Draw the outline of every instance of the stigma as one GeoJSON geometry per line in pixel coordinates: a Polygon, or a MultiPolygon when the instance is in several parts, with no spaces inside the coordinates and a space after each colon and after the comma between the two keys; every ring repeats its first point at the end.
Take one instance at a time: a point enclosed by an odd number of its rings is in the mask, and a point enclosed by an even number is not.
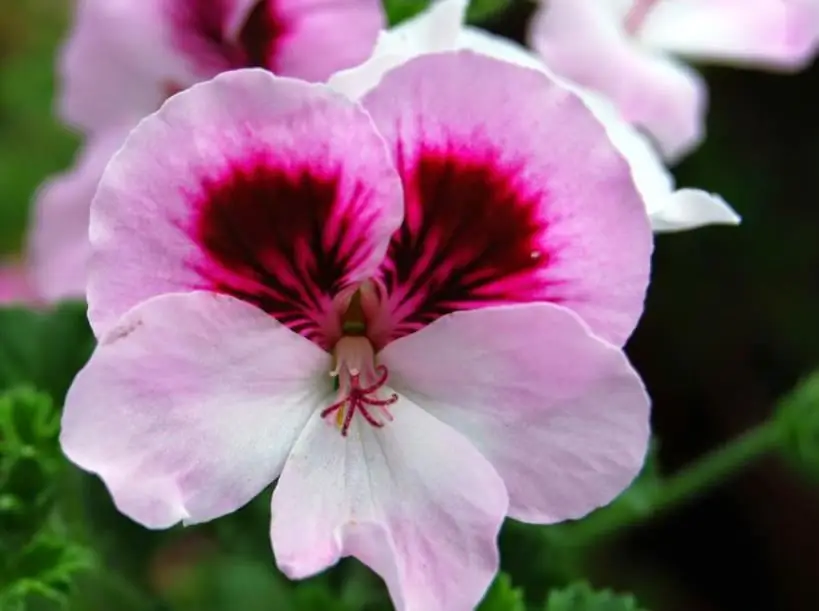
{"type": "Polygon", "coordinates": [[[344,335],[337,343],[334,351],[335,359],[335,368],[329,373],[338,380],[338,392],[337,401],[321,412],[321,417],[325,419],[333,418],[342,435],[346,437],[354,417],[358,413],[367,423],[376,428],[381,428],[388,422],[394,419],[388,408],[399,400],[395,393],[387,393],[383,390],[388,378],[388,369],[382,365],[376,366],[374,352],[371,342],[364,336],[344,335]]]}

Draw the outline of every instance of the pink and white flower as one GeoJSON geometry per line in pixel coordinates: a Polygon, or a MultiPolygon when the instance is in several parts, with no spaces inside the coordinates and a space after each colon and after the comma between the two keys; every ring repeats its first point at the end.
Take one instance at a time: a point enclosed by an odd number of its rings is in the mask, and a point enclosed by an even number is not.
{"type": "Polygon", "coordinates": [[[545,0],[533,19],[530,28],[530,43],[553,70],[583,86],[606,95],[616,104],[626,118],[649,133],[667,158],[675,160],[699,145],[705,130],[704,120],[707,102],[706,86],[701,77],[681,60],[689,60],[751,66],[777,70],[796,70],[804,67],[815,55],[819,41],[819,4],[814,0],[545,0]]]}
{"type": "Polygon", "coordinates": [[[420,14],[381,34],[371,57],[362,65],[336,73],[328,81],[332,87],[353,97],[361,96],[374,87],[388,70],[422,54],[461,49],[466,49],[542,72],[576,94],[604,126],[610,139],[629,163],[634,181],[644,200],[653,230],[657,232],[673,232],[714,224],[737,225],[740,221],[739,215],[718,195],[694,188],[677,189],[672,176],[648,139],[624,118],[613,104],[601,95],[562,78],[552,72],[539,57],[517,43],[464,24],[468,0],[439,0],[420,14]]]}
{"type": "Polygon", "coordinates": [[[577,96],[537,71],[465,51],[420,56],[387,73],[359,102],[330,88],[254,70],[230,72],[175,96],[136,128],[108,166],[92,206],[89,317],[100,344],[68,393],[60,442],[71,461],[103,478],[119,510],[151,529],[205,521],[234,511],[273,483],[271,539],[278,566],[293,579],[313,575],[347,556],[355,556],[383,576],[399,611],[467,611],[476,607],[498,567],[496,537],[505,516],[540,524],[580,517],[618,495],[639,471],[647,447],[649,402],[641,382],[620,349],[638,322],[648,281],[652,240],[646,209],[627,164],[600,124],[577,96]]]}
{"type": "Polygon", "coordinates": [[[62,89],[58,104],[61,116],[70,124],[90,132],[137,121],[156,110],[169,95],[225,71],[246,67],[262,67],[281,75],[322,82],[337,70],[356,65],[368,56],[385,19],[380,0],[78,0],[74,28],[61,57],[62,89]]]}

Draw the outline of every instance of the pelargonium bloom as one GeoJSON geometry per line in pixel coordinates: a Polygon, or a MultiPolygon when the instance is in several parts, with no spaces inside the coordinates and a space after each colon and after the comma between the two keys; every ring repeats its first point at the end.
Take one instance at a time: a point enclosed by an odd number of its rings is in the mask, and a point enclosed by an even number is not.
{"type": "Polygon", "coordinates": [[[93,131],[138,120],[156,110],[169,95],[225,71],[245,67],[263,67],[281,75],[316,81],[324,80],[337,70],[355,65],[367,57],[385,20],[380,0],[79,0],[74,27],[61,58],[62,89],[59,101],[60,113],[67,122],[84,130],[93,131]]]}
{"type": "Polygon", "coordinates": [[[625,161],[580,98],[537,71],[463,51],[420,56],[387,73],[359,102],[330,88],[252,69],[230,72],[175,96],[134,130],[107,168],[92,206],[90,233],[93,253],[88,294],[90,321],[100,344],[68,392],[60,442],[71,461],[103,478],[119,510],[151,529],[206,521],[236,510],[273,482],[271,540],[277,564],[292,579],[313,575],[348,555],[356,557],[384,577],[397,609],[404,611],[468,611],[475,607],[498,568],[497,534],[505,516],[541,524],[579,517],[617,496],[639,471],[647,447],[649,403],[641,382],[621,349],[641,315],[653,242],[646,209],[625,161]]]}
{"type": "Polygon", "coordinates": [[[91,133],[72,168],[42,185],[35,202],[35,216],[29,248],[33,279],[39,293],[48,301],[85,297],[88,260],[88,210],[102,172],[111,155],[119,148],[130,130],[140,119],[158,109],[168,96],[224,71],[246,66],[262,66],[279,74],[309,80],[324,80],[338,69],[351,67],[367,57],[385,20],[379,0],[80,0],[74,29],[65,47],[61,63],[62,87],[59,104],[64,120],[91,133]]]}
{"type": "Polygon", "coordinates": [[[614,105],[600,95],[554,74],[539,57],[517,43],[465,24],[467,0],[440,0],[418,15],[381,34],[373,54],[364,64],[337,73],[328,81],[333,87],[355,97],[363,95],[377,84],[387,70],[421,54],[460,49],[469,49],[482,54],[540,71],[575,93],[604,125],[609,137],[629,163],[635,183],[642,196],[655,232],[667,232],[691,229],[711,224],[738,225],[741,217],[718,195],[694,188],[675,189],[674,179],[648,139],[625,119],[614,105]]]}
{"type": "Polygon", "coordinates": [[[546,0],[530,23],[530,43],[556,72],[584,86],[607,95],[629,120],[647,131],[668,159],[677,159],[697,146],[703,137],[707,94],[705,84],[699,75],[677,58],[785,70],[801,69],[814,57],[819,41],[819,5],[813,0],[546,0]]]}

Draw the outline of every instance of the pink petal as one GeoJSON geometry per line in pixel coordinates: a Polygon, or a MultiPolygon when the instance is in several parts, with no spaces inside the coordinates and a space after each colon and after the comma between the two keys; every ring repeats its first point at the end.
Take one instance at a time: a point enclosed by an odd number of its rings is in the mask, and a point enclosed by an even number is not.
{"type": "Polygon", "coordinates": [[[390,141],[404,183],[406,219],[393,239],[381,274],[390,299],[391,319],[374,322],[372,329],[384,342],[412,332],[449,312],[496,304],[544,301],[562,304],[578,312],[603,337],[622,344],[634,328],[641,312],[648,277],[652,239],[644,206],[631,178],[629,168],[607,137],[604,129],[576,96],[538,72],[469,52],[421,56],[390,72],[364,100],[380,131],[390,141]]]}
{"type": "Polygon", "coordinates": [[[415,57],[423,54],[455,50],[463,27],[468,0],[436,0],[417,15],[391,28],[380,33],[374,50],[368,59],[352,68],[337,72],[329,79],[328,84],[335,89],[354,99],[358,99],[377,85],[388,71],[415,57]]]}
{"type": "Polygon", "coordinates": [[[819,40],[819,4],[814,0],[685,0],[676,2],[658,2],[648,15],[638,34],[641,41],[648,46],[684,55],[696,59],[739,64],[755,64],[776,69],[799,69],[805,67],[816,53],[819,40]]]}
{"type": "Polygon", "coordinates": [[[61,84],[58,106],[61,117],[71,125],[85,130],[94,131],[136,121],[157,109],[168,94],[170,82],[181,81],[186,85],[192,82],[183,58],[175,53],[168,40],[169,34],[164,17],[164,0],[79,0],[71,35],[64,47],[59,61],[61,84]]]}
{"type": "Polygon", "coordinates": [[[12,304],[31,305],[38,305],[39,298],[32,286],[28,269],[23,264],[14,262],[4,261],[0,261],[0,305],[12,304]]]}
{"type": "Polygon", "coordinates": [[[379,31],[386,23],[382,6],[378,0],[261,0],[252,3],[245,0],[180,0],[167,6],[166,13],[171,24],[172,40],[177,50],[187,58],[193,71],[204,78],[229,69],[245,67],[264,67],[280,75],[318,81],[324,80],[337,70],[355,65],[367,58],[375,43],[379,31]]]}
{"type": "Polygon", "coordinates": [[[395,420],[383,429],[375,429],[356,418],[347,439],[316,415],[295,445],[273,495],[271,536],[278,565],[290,578],[303,578],[319,572],[347,555],[357,557],[385,579],[397,611],[473,611],[498,569],[496,538],[507,508],[507,496],[502,482],[492,467],[463,436],[436,420],[415,404],[403,398],[394,407],[395,420]]]}
{"type": "Polygon", "coordinates": [[[90,322],[99,335],[130,307],[156,294],[202,289],[231,294],[261,308],[295,330],[329,347],[338,324],[327,316],[332,296],[345,286],[373,275],[403,214],[401,186],[383,142],[363,109],[325,87],[277,77],[263,70],[242,70],[225,74],[171,98],[158,113],[141,122],[107,168],[92,206],[91,231],[93,254],[88,291],[90,322]]]}
{"type": "Polygon", "coordinates": [[[90,206],[102,173],[111,157],[119,149],[129,130],[121,129],[104,130],[91,138],[76,158],[74,167],[44,184],[37,194],[31,231],[30,254],[33,280],[44,299],[50,302],[85,297],[88,262],[91,253],[88,235],[90,206]]]}
{"type": "Polygon", "coordinates": [[[551,0],[534,15],[530,28],[530,43],[552,70],[582,86],[604,94],[614,102],[626,119],[649,132],[668,159],[677,159],[696,147],[703,137],[706,94],[705,84],[695,71],[669,57],[640,48],[628,39],[618,16],[603,2],[596,0],[551,0]]]}
{"type": "Polygon", "coordinates": [[[91,360],[77,376],[67,396],[62,423],[61,444],[68,458],[84,469],[98,474],[108,487],[119,510],[149,528],[164,528],[181,520],[190,523],[206,521],[236,510],[272,482],[279,474],[294,441],[312,413],[332,395],[328,375],[330,356],[254,307],[229,297],[210,293],[159,296],[134,308],[103,336],[91,360]]]}
{"type": "Polygon", "coordinates": [[[286,30],[270,59],[267,67],[278,74],[296,77],[311,81],[324,81],[336,71],[354,66],[366,60],[372,52],[380,30],[387,27],[381,0],[276,0],[270,3],[286,23],[286,30]]]}
{"type": "Polygon", "coordinates": [[[281,75],[313,80],[324,80],[337,70],[350,67],[367,58],[385,21],[383,9],[377,0],[80,0],[73,31],[61,58],[62,90],[59,105],[62,116],[72,125],[93,131],[129,120],[134,121],[156,110],[169,95],[228,70],[246,67],[264,67],[281,75]]]}
{"type": "Polygon", "coordinates": [[[386,347],[378,358],[390,369],[393,388],[471,440],[502,476],[510,496],[509,516],[529,522],[550,523],[579,517],[609,502],[629,484],[642,467],[649,437],[649,401],[639,377],[620,349],[595,337],[575,313],[554,304],[527,304],[454,313],[386,347]]]}

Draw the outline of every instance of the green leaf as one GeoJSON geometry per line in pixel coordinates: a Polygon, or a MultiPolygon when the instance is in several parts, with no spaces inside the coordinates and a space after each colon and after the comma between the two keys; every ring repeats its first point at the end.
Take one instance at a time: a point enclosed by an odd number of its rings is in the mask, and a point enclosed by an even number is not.
{"type": "Polygon", "coordinates": [[[526,607],[522,590],[514,588],[508,575],[500,573],[495,580],[478,608],[478,611],[526,611],[526,607]]]}
{"type": "Polygon", "coordinates": [[[389,25],[392,27],[420,13],[430,4],[430,0],[384,0],[383,3],[389,25]]]}
{"type": "Polygon", "coordinates": [[[617,594],[607,590],[595,591],[586,582],[579,582],[562,589],[552,591],[549,596],[544,611],[646,611],[637,602],[634,596],[617,594]]]}
{"type": "Polygon", "coordinates": [[[803,381],[780,402],[776,418],[782,434],[781,448],[786,457],[803,473],[819,482],[819,371],[816,371],[803,381]]]}
{"type": "Polygon", "coordinates": [[[63,464],[57,440],[59,417],[49,396],[24,387],[0,395],[0,507],[0,548],[15,549],[26,542],[41,526],[50,512],[57,485],[59,470],[63,464]]]}
{"type": "Polygon", "coordinates": [[[6,557],[0,577],[0,608],[27,607],[26,603],[35,600],[47,600],[60,606],[64,606],[78,574],[89,569],[93,564],[91,555],[82,547],[65,538],[45,530],[12,557],[6,557]]]}
{"type": "MultiPolygon", "coordinates": [[[[394,26],[420,13],[432,4],[432,0],[384,0],[384,6],[390,26],[394,26]]],[[[470,23],[481,23],[502,12],[510,6],[512,0],[471,0],[467,10],[466,21],[470,23]]]]}
{"type": "Polygon", "coordinates": [[[0,392],[16,386],[29,385],[48,392],[57,405],[61,405],[68,388],[75,375],[87,360],[94,346],[94,339],[86,319],[85,304],[72,302],[62,304],[52,309],[41,311],[30,310],[22,307],[10,307],[0,308],[0,362],[0,392]]]}
{"type": "Polygon", "coordinates": [[[484,22],[507,9],[511,5],[511,0],[471,0],[467,12],[467,21],[470,23],[479,23],[484,22]]]}

